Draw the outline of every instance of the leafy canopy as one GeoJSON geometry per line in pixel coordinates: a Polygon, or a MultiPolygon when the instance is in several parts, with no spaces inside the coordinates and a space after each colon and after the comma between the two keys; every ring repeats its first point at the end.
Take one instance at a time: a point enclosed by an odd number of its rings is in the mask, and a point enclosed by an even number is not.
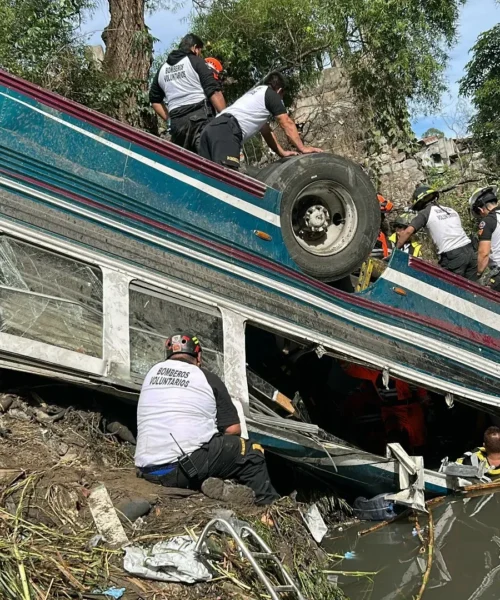
{"type": "Polygon", "coordinates": [[[97,68],[93,60],[88,56],[83,43],[83,39],[78,37],[78,31],[84,12],[93,7],[92,0],[0,0],[0,67],[37,84],[85,103],[93,93],[97,68]]]}
{"type": "Polygon", "coordinates": [[[445,137],[444,136],[444,132],[434,127],[431,127],[422,134],[422,138],[424,138],[434,136],[441,138],[445,137]]]}
{"type": "Polygon", "coordinates": [[[494,27],[480,35],[472,50],[473,58],[466,66],[466,74],[460,83],[460,93],[471,98],[474,107],[476,111],[469,123],[469,129],[486,158],[495,166],[500,166],[500,23],[494,27]]]}
{"type": "Polygon", "coordinates": [[[339,60],[348,75],[353,89],[365,103],[374,120],[386,135],[396,135],[398,130],[407,126],[408,114],[408,101],[433,107],[437,105],[444,86],[442,77],[448,50],[455,40],[458,13],[465,0],[213,0],[207,5],[202,5],[192,20],[193,29],[206,41],[211,42],[211,52],[221,57],[234,83],[227,89],[232,99],[258,83],[269,71],[280,70],[291,78],[292,91],[312,82],[326,63],[339,60]]]}

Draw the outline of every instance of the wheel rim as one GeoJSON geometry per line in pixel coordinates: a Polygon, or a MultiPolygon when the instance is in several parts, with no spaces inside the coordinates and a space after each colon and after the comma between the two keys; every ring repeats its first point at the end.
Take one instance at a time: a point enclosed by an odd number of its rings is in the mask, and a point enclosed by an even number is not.
{"type": "Polygon", "coordinates": [[[352,240],[356,232],[358,221],[357,209],[351,196],[342,186],[331,181],[318,181],[310,184],[301,191],[294,200],[291,213],[291,222],[293,233],[298,244],[310,253],[317,256],[332,256],[344,249],[352,240]]]}

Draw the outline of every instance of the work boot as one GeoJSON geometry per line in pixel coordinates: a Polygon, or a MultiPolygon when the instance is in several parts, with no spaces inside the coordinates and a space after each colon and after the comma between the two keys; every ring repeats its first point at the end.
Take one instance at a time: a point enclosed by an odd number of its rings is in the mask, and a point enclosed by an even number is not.
{"type": "Polygon", "coordinates": [[[242,506],[247,505],[251,505],[255,503],[255,496],[254,491],[247,486],[216,478],[209,478],[202,483],[201,490],[206,496],[212,499],[238,505],[242,506]]]}

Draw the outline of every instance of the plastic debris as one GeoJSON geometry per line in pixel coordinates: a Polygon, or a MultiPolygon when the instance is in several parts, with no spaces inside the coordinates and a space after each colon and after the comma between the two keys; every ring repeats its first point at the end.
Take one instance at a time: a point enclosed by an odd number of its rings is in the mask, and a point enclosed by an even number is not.
{"type": "MultiPolygon", "coordinates": [[[[211,514],[216,518],[223,519],[229,522],[232,527],[234,528],[238,535],[242,537],[246,537],[249,535],[247,531],[243,531],[243,534],[241,529],[245,526],[249,526],[247,522],[237,519],[235,514],[233,510],[227,509],[215,509],[211,514]]],[[[221,532],[226,532],[226,529],[222,523],[216,523],[216,529],[221,532]]]]}
{"type": "Polygon", "coordinates": [[[88,500],[90,510],[98,531],[111,546],[121,546],[128,543],[128,539],[112,503],[111,499],[105,486],[102,483],[91,490],[88,500]]]}
{"type": "Polygon", "coordinates": [[[326,525],[316,504],[312,504],[308,509],[306,513],[301,513],[305,523],[309,530],[313,538],[317,543],[321,542],[328,531],[328,527],[326,525]]]}
{"type": "Polygon", "coordinates": [[[99,534],[96,534],[88,541],[87,546],[88,549],[92,549],[97,547],[105,541],[103,536],[99,534]]]}
{"type": "Polygon", "coordinates": [[[157,543],[150,550],[136,545],[125,547],[124,569],[131,574],[158,581],[190,583],[209,581],[213,576],[194,550],[196,543],[187,536],[177,536],[168,540],[157,543]]]}
{"type": "Polygon", "coordinates": [[[347,551],[344,555],[344,559],[352,559],[356,558],[356,554],[355,551],[347,551]]]}
{"type": "Polygon", "coordinates": [[[126,591],[126,588],[116,588],[114,585],[106,590],[98,590],[98,589],[93,591],[93,594],[100,594],[104,596],[118,600],[123,597],[126,591]]]}

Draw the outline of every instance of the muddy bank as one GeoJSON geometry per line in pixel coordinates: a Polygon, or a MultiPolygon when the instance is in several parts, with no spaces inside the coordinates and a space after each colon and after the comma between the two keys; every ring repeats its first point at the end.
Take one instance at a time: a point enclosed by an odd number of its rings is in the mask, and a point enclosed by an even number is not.
{"type": "MultiPolygon", "coordinates": [[[[78,393],[69,394],[68,389],[58,394],[66,400],[46,404],[47,392],[0,395],[0,597],[6,599],[107,598],[95,593],[112,587],[125,588],[124,599],[169,598],[260,598],[265,590],[247,561],[243,560],[234,543],[225,535],[213,536],[210,555],[211,581],[190,586],[156,582],[131,576],[123,570],[123,550],[110,548],[104,541],[95,538],[97,530],[89,505],[89,496],[97,484],[103,483],[115,508],[140,499],[150,504],[151,510],[133,523],[120,514],[124,531],[130,543],[149,546],[177,535],[197,537],[220,504],[200,494],[184,490],[169,490],[137,478],[133,464],[134,445],[109,432],[110,417],[93,408],[74,408],[78,393]]],[[[248,521],[279,556],[308,599],[326,600],[343,597],[341,591],[327,579],[328,557],[317,545],[304,525],[300,510],[306,507],[289,498],[284,498],[269,510],[256,507],[230,507],[238,518],[248,521]]]]}

